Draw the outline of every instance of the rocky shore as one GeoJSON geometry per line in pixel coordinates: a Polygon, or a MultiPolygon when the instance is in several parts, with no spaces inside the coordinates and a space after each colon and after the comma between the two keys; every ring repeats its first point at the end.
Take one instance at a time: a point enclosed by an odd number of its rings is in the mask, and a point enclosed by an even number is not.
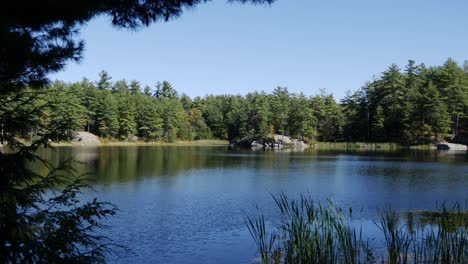
{"type": "Polygon", "coordinates": [[[283,135],[276,134],[264,139],[255,138],[249,137],[245,137],[234,143],[230,146],[236,147],[240,147],[256,149],[262,148],[267,149],[277,149],[294,148],[298,148],[302,149],[310,146],[304,142],[304,141],[287,136],[283,135]]]}

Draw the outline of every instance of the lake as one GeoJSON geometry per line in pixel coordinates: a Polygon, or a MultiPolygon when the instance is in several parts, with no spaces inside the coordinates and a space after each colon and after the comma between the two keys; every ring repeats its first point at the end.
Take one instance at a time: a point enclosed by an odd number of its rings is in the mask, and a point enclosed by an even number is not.
{"type": "Polygon", "coordinates": [[[94,197],[116,204],[121,211],[107,222],[110,227],[102,232],[119,244],[128,246],[129,250],[109,259],[110,263],[249,263],[256,261],[256,248],[244,223],[245,215],[256,216],[258,207],[273,223],[278,212],[270,195],[283,192],[291,197],[308,194],[318,200],[333,199],[339,205],[352,207],[357,219],[366,229],[370,237],[376,228],[372,223],[376,216],[376,209],[388,205],[400,212],[427,210],[433,209],[442,202],[465,202],[468,198],[468,155],[464,152],[431,151],[371,152],[346,152],[309,149],[301,152],[271,151],[230,150],[226,147],[188,146],[132,146],[106,147],[58,147],[53,150],[42,151],[41,155],[54,162],[72,157],[84,163],[78,166],[80,171],[92,173],[94,191],[86,191],[83,196],[90,199],[94,197]]]}

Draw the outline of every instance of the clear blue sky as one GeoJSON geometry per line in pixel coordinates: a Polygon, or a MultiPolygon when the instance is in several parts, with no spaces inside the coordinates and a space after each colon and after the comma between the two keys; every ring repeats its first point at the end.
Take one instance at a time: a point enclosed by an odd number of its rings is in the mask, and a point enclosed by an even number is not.
{"type": "Polygon", "coordinates": [[[65,70],[50,77],[67,81],[77,81],[85,77],[95,81],[103,68],[113,77],[113,81],[120,79],[135,79],[152,86],[159,80],[169,80],[180,93],[186,93],[193,97],[208,94],[244,94],[256,90],[272,91],[276,86],[286,86],[293,92],[303,92],[308,95],[316,94],[319,88],[325,88],[339,99],[343,97],[346,90],[355,90],[387,68],[393,62],[403,67],[409,58],[430,65],[440,65],[450,56],[460,63],[468,59],[468,1],[462,0],[279,0],[270,7],[248,5],[228,4],[224,1],[215,0],[187,11],[178,19],[165,23],[154,24],[147,28],[134,32],[111,28],[108,16],[93,20],[83,30],[81,36],[87,44],[81,64],[70,63],[65,70]]]}

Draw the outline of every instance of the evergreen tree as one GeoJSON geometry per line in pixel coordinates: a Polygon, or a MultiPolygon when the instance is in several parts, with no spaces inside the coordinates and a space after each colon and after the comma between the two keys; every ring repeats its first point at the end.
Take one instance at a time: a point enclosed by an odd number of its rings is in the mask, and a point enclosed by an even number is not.
{"type": "Polygon", "coordinates": [[[165,98],[172,99],[177,97],[177,92],[168,81],[163,81],[162,83],[158,82],[156,85],[156,90],[155,97],[158,98],[165,98]]]}
{"type": "Polygon", "coordinates": [[[132,80],[130,84],[130,92],[135,95],[141,93],[141,87],[140,82],[136,80],[132,80]]]}
{"type": "Polygon", "coordinates": [[[263,92],[261,93],[256,92],[252,93],[248,93],[246,97],[249,108],[249,114],[248,127],[249,133],[252,138],[257,138],[262,140],[266,142],[269,132],[269,121],[270,111],[268,99],[267,95],[263,92]]]}
{"type": "Polygon", "coordinates": [[[191,138],[193,140],[207,139],[211,138],[211,132],[209,128],[206,124],[203,118],[202,113],[199,109],[195,108],[190,108],[188,114],[189,117],[191,138]]]}
{"type": "Polygon", "coordinates": [[[202,107],[203,117],[210,129],[214,137],[221,139],[228,139],[228,133],[227,128],[225,124],[224,109],[224,98],[220,96],[209,96],[205,98],[202,107]]]}
{"type": "Polygon", "coordinates": [[[76,85],[82,89],[81,100],[81,105],[84,107],[86,116],[85,121],[86,119],[86,124],[84,128],[86,131],[95,133],[97,130],[97,125],[96,121],[97,119],[96,115],[98,91],[97,92],[96,88],[93,83],[86,79],[84,79],[76,85]]]}
{"type": "Polygon", "coordinates": [[[454,60],[449,58],[440,70],[438,77],[438,81],[439,89],[444,99],[449,113],[451,117],[452,127],[452,136],[455,137],[458,135],[460,120],[460,118],[464,117],[468,106],[468,81],[463,70],[454,60]]]}
{"type": "Polygon", "coordinates": [[[161,106],[162,111],[161,116],[163,123],[164,137],[166,141],[171,142],[177,139],[191,139],[190,131],[190,127],[189,118],[181,102],[177,97],[177,91],[171,86],[169,82],[164,81],[162,84],[158,83],[157,88],[156,95],[157,101],[161,106]]]}
{"type": "Polygon", "coordinates": [[[147,96],[151,96],[151,90],[150,86],[146,85],[144,88],[144,94],[147,96]]]}
{"type": "Polygon", "coordinates": [[[314,130],[316,131],[318,140],[323,141],[338,141],[342,140],[343,135],[344,119],[343,113],[339,105],[335,101],[332,95],[327,93],[326,91],[322,89],[319,95],[314,96],[311,100],[311,105],[313,113],[317,121],[316,126],[314,130]]]}
{"type": "Polygon", "coordinates": [[[97,133],[102,137],[114,137],[118,135],[119,128],[118,111],[118,103],[114,97],[109,91],[105,90],[101,90],[98,94],[96,110],[96,117],[97,133]]]}
{"type": "Polygon", "coordinates": [[[85,120],[85,110],[77,96],[62,82],[54,82],[51,88],[45,93],[48,107],[47,111],[45,113],[47,117],[44,125],[47,129],[47,132],[51,138],[58,141],[61,139],[73,139],[73,132],[79,130],[83,127],[85,120]]]}
{"type": "Polygon", "coordinates": [[[235,142],[239,140],[248,135],[249,130],[247,126],[248,120],[248,114],[246,110],[247,108],[246,102],[244,98],[240,96],[229,96],[227,102],[227,109],[225,123],[227,128],[228,134],[228,140],[231,142],[235,142]]]}
{"type": "Polygon", "coordinates": [[[285,87],[277,87],[273,92],[270,103],[271,115],[270,119],[275,131],[283,135],[288,133],[287,128],[286,129],[288,119],[290,99],[289,90],[285,87]]]}
{"type": "Polygon", "coordinates": [[[316,128],[317,121],[313,113],[312,109],[310,105],[310,101],[302,93],[297,96],[290,99],[290,113],[288,114],[288,118],[289,136],[297,137],[303,140],[306,139],[310,141],[315,139],[316,135],[315,126],[316,128]]]}
{"type": "Polygon", "coordinates": [[[96,84],[98,88],[98,89],[103,90],[110,90],[112,86],[111,81],[110,83],[111,78],[109,75],[106,71],[102,70],[99,74],[99,79],[96,84]]]}
{"type": "Polygon", "coordinates": [[[347,141],[367,141],[370,136],[370,130],[369,126],[370,122],[370,118],[369,103],[367,99],[366,88],[365,87],[353,93],[348,92],[346,96],[341,100],[341,104],[343,111],[344,118],[346,121],[343,128],[344,138],[347,141]]]}
{"type": "Polygon", "coordinates": [[[154,101],[152,97],[144,94],[139,94],[141,95],[137,95],[136,102],[136,121],[138,133],[138,136],[146,140],[161,140],[164,133],[163,126],[163,121],[161,117],[162,110],[160,108],[158,103],[154,101]]]}
{"type": "Polygon", "coordinates": [[[450,128],[450,116],[447,110],[447,106],[443,102],[442,98],[440,97],[438,89],[430,81],[423,95],[425,99],[425,102],[423,106],[423,110],[426,114],[425,121],[429,125],[431,129],[434,133],[435,140],[440,140],[439,136],[447,133],[450,128]]]}
{"type": "Polygon", "coordinates": [[[135,120],[136,112],[136,108],[134,98],[130,93],[130,92],[124,81],[120,82],[117,82],[115,86],[117,87],[116,95],[118,108],[119,136],[123,139],[128,139],[132,135],[136,135],[136,124],[135,120]]]}
{"type": "Polygon", "coordinates": [[[180,98],[180,100],[185,110],[188,111],[192,108],[192,100],[188,95],[184,94],[182,94],[180,98]]]}
{"type": "Polygon", "coordinates": [[[386,141],[387,137],[385,128],[384,123],[385,125],[385,117],[383,107],[379,105],[375,110],[373,117],[371,129],[371,140],[375,142],[382,142],[386,141]]]}
{"type": "Polygon", "coordinates": [[[404,85],[404,79],[397,65],[393,64],[382,74],[382,79],[377,86],[383,96],[379,103],[382,107],[385,113],[385,127],[388,132],[388,140],[397,142],[402,139],[405,132],[407,122],[410,114],[406,108],[406,93],[407,91],[404,85]]]}

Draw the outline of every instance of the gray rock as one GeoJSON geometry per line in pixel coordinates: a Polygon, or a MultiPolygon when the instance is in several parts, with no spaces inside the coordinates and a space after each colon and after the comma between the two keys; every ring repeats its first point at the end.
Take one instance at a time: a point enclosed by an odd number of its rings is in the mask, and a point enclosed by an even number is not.
{"type": "Polygon", "coordinates": [[[251,143],[251,147],[254,148],[260,148],[264,146],[256,141],[254,141],[251,143]]]}
{"type": "Polygon", "coordinates": [[[79,143],[81,145],[97,145],[101,144],[101,141],[99,139],[99,137],[93,134],[88,132],[80,131],[81,132],[76,132],[73,142],[79,143]]]}
{"type": "Polygon", "coordinates": [[[437,149],[440,150],[468,150],[468,147],[466,145],[450,143],[439,143],[441,144],[437,144],[437,149]]]}
{"type": "Polygon", "coordinates": [[[262,139],[255,139],[247,137],[243,138],[237,142],[230,145],[233,147],[243,147],[259,149],[259,148],[272,149],[296,148],[307,148],[308,144],[298,139],[294,139],[284,135],[276,134],[272,136],[274,142],[269,142],[265,144],[262,139]]]}
{"type": "Polygon", "coordinates": [[[276,133],[273,137],[275,141],[275,143],[281,144],[284,145],[288,145],[292,144],[292,141],[290,137],[277,134],[276,133]]]}
{"type": "Polygon", "coordinates": [[[276,133],[273,137],[275,141],[274,145],[275,145],[281,146],[281,148],[285,147],[300,148],[305,148],[309,146],[304,142],[298,139],[291,138],[288,136],[281,135],[277,134],[276,133]]]}

